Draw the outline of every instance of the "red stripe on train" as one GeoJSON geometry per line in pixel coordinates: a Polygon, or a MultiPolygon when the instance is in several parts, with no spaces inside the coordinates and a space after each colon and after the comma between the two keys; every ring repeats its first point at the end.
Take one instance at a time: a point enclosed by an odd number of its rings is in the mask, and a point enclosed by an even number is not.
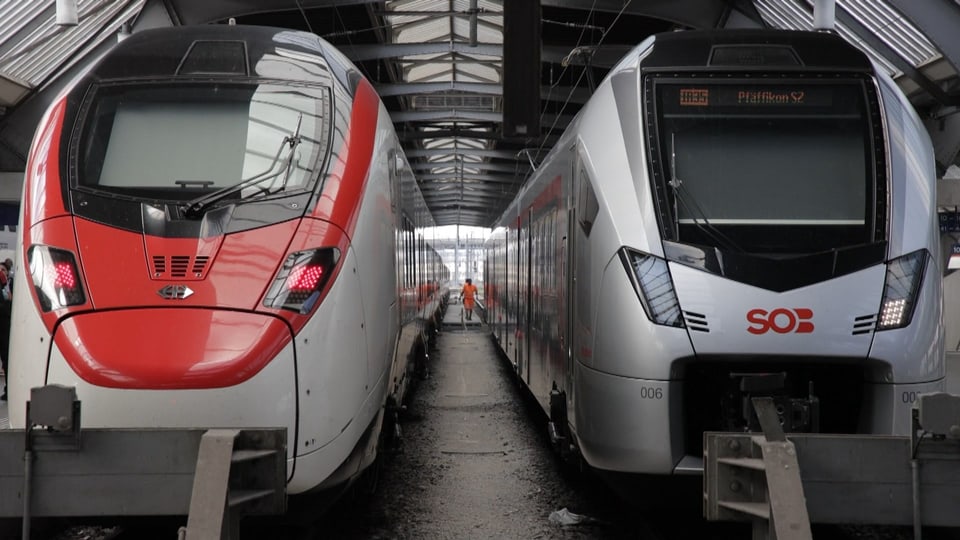
{"type": "Polygon", "coordinates": [[[378,97],[370,83],[364,79],[358,84],[343,146],[324,186],[314,213],[315,217],[328,219],[346,232],[352,238],[357,221],[359,208],[370,168],[375,141],[380,102],[378,97]]]}

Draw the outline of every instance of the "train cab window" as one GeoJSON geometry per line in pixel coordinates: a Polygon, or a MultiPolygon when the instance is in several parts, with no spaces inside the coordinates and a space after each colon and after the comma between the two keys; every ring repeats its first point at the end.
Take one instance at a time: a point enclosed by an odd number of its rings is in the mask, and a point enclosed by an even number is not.
{"type": "Polygon", "coordinates": [[[710,81],[674,78],[654,81],[656,134],[650,136],[661,165],[654,172],[663,238],[682,243],[712,246],[719,249],[774,256],[810,253],[881,241],[876,235],[877,199],[885,199],[886,182],[875,169],[876,156],[882,155],[882,148],[875,148],[873,116],[868,109],[867,85],[859,79],[834,79],[828,82],[801,80],[754,81],[742,80],[710,81]]]}
{"type": "Polygon", "coordinates": [[[244,85],[184,84],[142,85],[121,84],[98,87],[84,106],[82,132],[76,144],[79,161],[75,170],[75,186],[122,195],[169,200],[186,200],[217,190],[236,186],[235,199],[313,188],[327,143],[326,88],[274,84],[244,85]]]}

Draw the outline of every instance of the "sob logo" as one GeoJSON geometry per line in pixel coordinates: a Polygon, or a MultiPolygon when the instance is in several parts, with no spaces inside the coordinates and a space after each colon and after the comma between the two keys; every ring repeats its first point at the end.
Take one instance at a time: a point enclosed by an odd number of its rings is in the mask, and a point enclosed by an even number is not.
{"type": "Polygon", "coordinates": [[[811,322],[813,315],[813,310],[806,308],[779,308],[769,311],[757,308],[747,312],[746,318],[750,325],[746,330],[752,334],[759,335],[772,331],[779,334],[794,333],[812,333],[815,325],[811,322]]]}

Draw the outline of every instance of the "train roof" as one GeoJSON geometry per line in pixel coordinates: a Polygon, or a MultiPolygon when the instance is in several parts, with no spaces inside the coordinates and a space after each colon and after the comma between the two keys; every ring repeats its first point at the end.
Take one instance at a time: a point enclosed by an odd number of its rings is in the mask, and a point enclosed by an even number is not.
{"type": "Polygon", "coordinates": [[[868,57],[836,34],[828,32],[771,30],[712,30],[708,31],[682,31],[658,34],[653,37],[653,49],[643,60],[643,70],[661,69],[694,68],[746,71],[757,70],[788,70],[865,71],[872,70],[872,64],[868,57]]]}
{"type": "Polygon", "coordinates": [[[272,77],[309,82],[329,82],[329,45],[316,35],[300,31],[262,26],[210,25],[199,25],[145,30],[133,34],[120,43],[93,68],[88,75],[100,80],[168,78],[173,77],[272,77]],[[317,64],[323,67],[319,72],[301,69],[283,69],[269,64],[286,63],[291,61],[317,64]],[[274,62],[261,62],[267,58],[274,62]]]}

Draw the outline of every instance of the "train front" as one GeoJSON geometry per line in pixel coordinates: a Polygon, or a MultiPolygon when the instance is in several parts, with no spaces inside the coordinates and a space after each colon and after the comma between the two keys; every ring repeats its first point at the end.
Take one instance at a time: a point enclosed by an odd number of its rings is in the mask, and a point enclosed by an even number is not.
{"type": "Polygon", "coordinates": [[[333,129],[352,114],[342,92],[334,92],[337,66],[326,60],[316,36],[270,29],[212,26],[144,31],[127,38],[50,108],[34,140],[24,189],[19,273],[14,302],[10,419],[21,424],[30,387],[61,383],[78,389],[84,427],[282,427],[287,429],[289,489],[294,492],[313,487],[335,470],[354,447],[380,405],[368,402],[374,386],[368,381],[355,264],[349,237],[349,212],[321,199],[332,182],[359,199],[359,188],[344,186],[351,169],[344,138],[350,136],[354,161],[369,161],[370,141],[355,140],[373,128],[333,129]]]}
{"type": "Polygon", "coordinates": [[[945,374],[940,263],[932,149],[924,127],[890,78],[875,72],[866,57],[832,34],[735,32],[659,36],[638,63],[639,69],[612,83],[640,87],[647,170],[634,180],[642,203],[649,209],[618,224],[623,247],[606,268],[597,299],[596,347],[578,389],[580,400],[597,406],[577,428],[596,466],[606,469],[661,473],[698,471],[704,431],[758,431],[750,397],[772,396],[786,432],[907,434],[910,430],[910,410],[919,393],[941,390],[945,374]]]}

